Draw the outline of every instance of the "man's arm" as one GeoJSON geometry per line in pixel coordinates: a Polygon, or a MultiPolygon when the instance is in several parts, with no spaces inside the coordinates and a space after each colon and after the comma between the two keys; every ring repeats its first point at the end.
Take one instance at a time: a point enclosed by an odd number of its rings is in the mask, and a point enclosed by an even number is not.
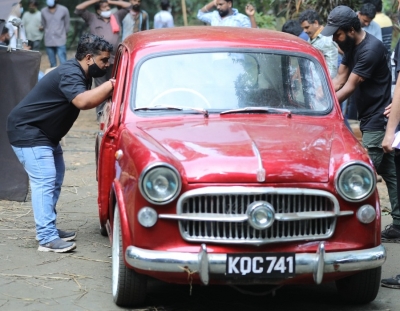
{"type": "Polygon", "coordinates": [[[89,0],[85,1],[75,7],[76,10],[86,10],[90,5],[100,2],[100,0],[89,0]]]}
{"type": "Polygon", "coordinates": [[[43,31],[46,27],[46,21],[44,17],[46,15],[41,12],[42,13],[41,16],[41,21],[43,29],[43,31]]]}
{"type": "Polygon", "coordinates": [[[245,11],[250,20],[251,24],[251,28],[257,28],[257,24],[255,18],[255,11],[256,13],[254,6],[250,4],[247,4],[245,8],[245,11]]]}
{"type": "Polygon", "coordinates": [[[211,10],[215,7],[215,3],[216,2],[212,1],[211,2],[207,4],[202,8],[198,11],[197,18],[201,21],[205,23],[211,24],[212,18],[212,13],[209,11],[211,10]]]}
{"type": "Polygon", "coordinates": [[[354,92],[358,85],[362,83],[365,79],[357,74],[351,73],[347,81],[344,85],[340,90],[336,91],[336,95],[338,99],[339,103],[341,103],[351,96],[350,95],[354,92]]]}
{"type": "Polygon", "coordinates": [[[391,105],[390,114],[388,121],[384,138],[382,142],[382,147],[385,153],[386,152],[390,152],[393,150],[392,145],[394,138],[395,131],[400,121],[400,79],[398,79],[396,83],[396,84],[391,105]]]}
{"type": "Polygon", "coordinates": [[[66,32],[66,36],[68,36],[68,34],[70,27],[70,16],[69,12],[67,8],[65,8],[66,14],[65,12],[64,24],[64,28],[66,32]]]}
{"type": "Polygon", "coordinates": [[[88,90],[78,95],[72,100],[72,104],[76,106],[79,110],[87,110],[98,106],[105,100],[112,95],[113,90],[115,81],[115,79],[113,83],[110,78],[110,80],[91,90],[88,90]]]}
{"type": "Polygon", "coordinates": [[[210,11],[216,7],[215,1],[214,0],[210,2],[200,9],[201,12],[206,13],[210,12],[210,11]]]}
{"type": "Polygon", "coordinates": [[[111,5],[119,6],[119,7],[127,9],[131,7],[131,3],[129,2],[122,1],[118,1],[108,0],[107,2],[111,5]]]}
{"type": "Polygon", "coordinates": [[[335,78],[332,79],[332,80],[334,87],[335,92],[339,91],[345,84],[350,74],[349,69],[346,65],[340,64],[339,69],[338,67],[338,72],[335,78]]]}

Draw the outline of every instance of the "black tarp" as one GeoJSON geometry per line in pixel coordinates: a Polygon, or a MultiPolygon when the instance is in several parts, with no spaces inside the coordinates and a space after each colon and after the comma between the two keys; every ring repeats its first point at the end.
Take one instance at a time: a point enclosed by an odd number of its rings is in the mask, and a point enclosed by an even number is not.
{"type": "Polygon", "coordinates": [[[28,193],[28,177],[22,166],[19,162],[8,141],[6,130],[6,123],[8,114],[27,94],[33,87],[37,83],[41,57],[40,52],[20,50],[12,50],[11,54],[5,47],[0,47],[0,199],[18,201],[24,201],[28,193]]]}

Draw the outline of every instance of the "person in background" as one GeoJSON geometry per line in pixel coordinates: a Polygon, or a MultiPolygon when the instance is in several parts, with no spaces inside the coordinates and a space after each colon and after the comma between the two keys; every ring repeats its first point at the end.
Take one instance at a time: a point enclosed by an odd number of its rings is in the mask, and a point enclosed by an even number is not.
{"type": "Polygon", "coordinates": [[[58,57],[60,65],[61,64],[65,63],[67,59],[66,50],[66,46],[67,36],[70,26],[70,17],[68,9],[64,6],[57,3],[59,0],[46,0],[47,7],[43,8],[41,11],[42,19],[42,23],[44,31],[44,43],[51,67],[56,67],[57,63],[56,54],[58,57]]]}
{"type": "Polygon", "coordinates": [[[394,152],[385,153],[383,148],[382,141],[384,139],[387,122],[385,115],[386,107],[391,103],[391,78],[386,57],[387,51],[382,42],[362,29],[358,16],[350,7],[340,5],[333,9],[329,14],[327,25],[321,33],[326,36],[332,36],[344,53],[343,59],[336,77],[332,80],[338,101],[341,103],[351,95],[357,109],[362,137],[362,143],[368,154],[377,172],[385,181],[391,203],[393,223],[385,228],[381,233],[381,242],[394,242],[400,239],[400,211],[398,203],[397,182],[394,152]]]}
{"type": "Polygon", "coordinates": [[[109,64],[109,59],[113,46],[100,37],[88,34],[81,37],[74,58],[62,64],[43,77],[19,104],[12,109],[7,120],[7,132],[9,141],[17,157],[23,166],[29,177],[31,192],[33,214],[36,226],[36,238],[39,242],[38,251],[63,253],[76,249],[76,243],[70,242],[76,238],[76,232],[69,232],[58,229],[56,223],[57,217],[56,206],[60,194],[65,172],[65,165],[60,141],[67,133],[73,125],[81,110],[87,110],[95,107],[112,95],[115,83],[113,79],[96,88],[91,90],[92,78],[104,75],[109,64]]]}
{"type": "Polygon", "coordinates": [[[393,24],[391,20],[387,15],[382,12],[383,4],[382,5],[382,0],[364,0],[363,3],[370,3],[374,5],[376,9],[376,14],[374,20],[380,26],[381,30],[382,37],[382,41],[387,51],[387,55],[388,61],[389,63],[390,56],[393,28],[393,24]]]}
{"type": "Polygon", "coordinates": [[[382,41],[382,34],[380,26],[373,20],[376,15],[376,9],[374,5],[370,3],[365,3],[358,12],[357,14],[361,24],[361,27],[367,32],[374,36],[381,41],[382,41]]]}
{"type": "Polygon", "coordinates": [[[132,34],[140,31],[149,30],[149,17],[147,12],[141,9],[141,0],[130,0],[131,6],[129,12],[122,21],[122,41],[128,36],[132,34]]]}
{"type": "Polygon", "coordinates": [[[21,21],[20,17],[21,18],[23,11],[22,3],[21,2],[17,2],[12,5],[12,6],[10,14],[8,18],[7,28],[9,29],[10,42],[9,46],[13,48],[17,48],[17,44],[17,40],[21,38],[23,46],[19,47],[18,48],[21,48],[28,49],[27,42],[28,42],[25,31],[24,26],[22,22],[19,22],[20,26],[19,27],[12,24],[13,20],[21,21]]]}
{"type": "Polygon", "coordinates": [[[161,11],[158,12],[154,17],[154,27],[155,29],[162,28],[170,28],[174,27],[174,22],[172,14],[170,12],[170,7],[169,0],[161,0],[161,11]]]}
{"type": "Polygon", "coordinates": [[[41,42],[43,38],[43,29],[42,22],[41,13],[38,9],[38,0],[29,0],[29,10],[23,14],[22,22],[23,22],[25,28],[26,36],[28,40],[28,46],[30,46],[31,50],[39,51],[41,42]]]}
{"type": "Polygon", "coordinates": [[[309,42],[317,49],[323,54],[329,70],[331,78],[333,78],[337,75],[338,65],[338,49],[331,37],[321,35],[322,30],[323,32],[324,27],[321,23],[319,14],[313,10],[306,10],[301,13],[299,17],[299,21],[303,29],[309,37],[309,42]]]}
{"type": "Polygon", "coordinates": [[[255,20],[255,8],[251,4],[247,4],[245,9],[247,16],[243,14],[239,13],[237,9],[233,8],[233,0],[215,0],[210,2],[203,7],[198,11],[197,18],[203,22],[211,25],[212,26],[231,26],[235,27],[258,28],[255,20]],[[216,8],[216,10],[212,9],[216,8]],[[211,12],[209,11],[214,10],[211,12]]]}
{"type": "Polygon", "coordinates": [[[10,43],[9,29],[5,26],[3,26],[0,30],[0,46],[8,46],[10,43]]]}
{"type": "MultiPolygon", "coordinates": [[[[106,69],[106,73],[103,77],[94,77],[94,83],[96,87],[107,81],[111,78],[112,69],[114,62],[114,58],[120,42],[120,25],[123,19],[128,13],[128,8],[132,5],[128,2],[123,1],[99,0],[87,0],[76,6],[74,13],[79,16],[85,21],[89,28],[90,33],[96,35],[105,39],[105,40],[113,45],[113,50],[110,57],[110,65],[106,69]],[[115,5],[121,8],[113,14],[109,5],[115,5]],[[88,11],[87,8],[93,4],[95,13],[88,11]]],[[[105,102],[96,107],[97,119],[99,122],[105,102]]]]}
{"type": "Polygon", "coordinates": [[[298,20],[287,20],[282,27],[282,32],[292,34],[301,38],[306,41],[308,41],[309,37],[308,36],[303,30],[298,20]]]}

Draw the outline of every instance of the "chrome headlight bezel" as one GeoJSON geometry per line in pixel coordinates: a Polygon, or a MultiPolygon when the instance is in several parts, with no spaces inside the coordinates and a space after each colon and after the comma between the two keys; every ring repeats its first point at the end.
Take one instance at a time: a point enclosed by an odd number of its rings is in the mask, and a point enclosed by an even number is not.
{"type": "Polygon", "coordinates": [[[336,174],[335,179],[335,186],[337,191],[341,197],[345,200],[349,202],[360,202],[366,199],[375,191],[376,187],[376,176],[374,171],[371,166],[368,165],[363,162],[357,161],[353,161],[345,164],[340,167],[336,174]],[[369,184],[361,194],[354,196],[350,196],[349,194],[344,188],[343,178],[348,178],[348,174],[352,174],[350,172],[355,170],[359,170],[358,175],[361,181],[363,179],[361,175],[360,177],[360,173],[363,173],[363,176],[368,178],[370,180],[369,184]]]}
{"type": "Polygon", "coordinates": [[[139,178],[139,189],[142,196],[149,202],[156,205],[164,205],[169,203],[176,199],[179,194],[181,190],[182,184],[180,175],[176,168],[171,165],[167,163],[153,163],[145,168],[142,172],[139,178]],[[151,195],[145,185],[154,174],[163,176],[168,182],[168,186],[171,186],[170,178],[175,181],[175,185],[173,187],[165,197],[161,197],[157,198],[151,195]],[[159,174],[155,174],[159,171],[159,174]],[[169,176],[165,176],[169,174],[169,176]],[[164,172],[161,171],[164,170],[164,172]]]}

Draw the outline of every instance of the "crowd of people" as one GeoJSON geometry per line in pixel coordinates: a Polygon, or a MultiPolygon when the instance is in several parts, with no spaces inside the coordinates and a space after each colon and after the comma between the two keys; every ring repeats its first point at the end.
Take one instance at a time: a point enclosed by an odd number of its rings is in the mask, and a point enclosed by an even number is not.
{"type": "MultiPolygon", "coordinates": [[[[70,13],[66,7],[58,3],[58,0],[46,0],[46,6],[40,10],[38,0],[29,0],[28,11],[25,12],[21,2],[17,2],[12,5],[8,20],[5,26],[9,34],[7,39],[2,43],[13,48],[21,48],[39,51],[40,49],[42,40],[44,39],[44,45],[51,67],[57,67],[57,57],[59,65],[67,61],[66,50],[67,36],[70,29],[70,13]]],[[[149,29],[149,14],[141,8],[141,0],[120,1],[106,0],[87,0],[76,6],[75,14],[83,19],[89,27],[91,33],[103,37],[114,45],[114,52],[119,42],[132,33],[149,29]],[[92,4],[94,8],[94,13],[87,10],[92,4]],[[114,6],[118,8],[117,10],[112,10],[110,6],[114,6]]],[[[170,9],[169,0],[161,0],[161,9],[154,17],[154,28],[167,28],[174,27],[174,21],[170,9]]]]}
{"type": "MultiPolygon", "coordinates": [[[[8,118],[7,131],[14,151],[23,164],[31,180],[32,200],[40,251],[66,252],[75,248],[75,232],[66,232],[56,228],[56,203],[59,196],[65,168],[59,141],[68,131],[79,114],[79,110],[96,108],[100,114],[103,102],[112,92],[115,82],[111,77],[111,69],[119,42],[131,34],[149,29],[149,15],[141,7],[141,0],[87,0],[76,6],[74,13],[86,22],[90,33],[81,38],[75,59],[66,61],[66,40],[70,22],[70,17],[67,8],[59,4],[57,0],[46,0],[47,6],[39,11],[37,0],[30,0],[28,13],[23,14],[21,3],[13,4],[9,19],[0,34],[0,45],[18,46],[20,40],[26,43],[25,49],[39,50],[42,38],[52,67],[57,67],[56,54],[61,65],[35,87],[21,103],[15,107],[8,118]],[[27,107],[32,107],[34,102],[36,109],[27,113],[27,107]],[[95,81],[95,88],[90,91],[91,79],[95,81]],[[35,153],[42,156],[42,163],[35,158],[35,153]],[[56,132],[52,126],[55,121],[59,122],[56,132]],[[48,114],[42,115],[43,109],[48,110],[48,114]],[[94,12],[87,10],[93,4],[94,12]],[[61,83],[60,78],[63,74],[66,78],[61,83]],[[40,130],[31,124],[40,124],[40,130]],[[17,23],[22,16],[22,24],[17,23]],[[111,6],[119,8],[112,11],[111,6]]],[[[393,25],[390,19],[382,12],[382,0],[365,0],[358,11],[343,5],[335,7],[330,13],[325,27],[316,10],[304,10],[297,20],[288,20],[281,30],[302,38],[321,51],[325,59],[338,100],[342,104],[348,102],[347,108],[343,105],[343,113],[347,117],[347,110],[353,109],[360,124],[363,144],[369,155],[378,174],[385,180],[390,200],[393,222],[381,232],[382,242],[400,242],[400,210],[399,206],[400,182],[400,149],[392,148],[395,132],[400,122],[400,81],[397,82],[393,95],[391,90],[392,76],[389,66],[393,25]]],[[[234,8],[232,0],[213,0],[202,7],[197,14],[199,20],[212,26],[257,27],[254,7],[250,4],[245,7],[246,16],[234,8]]],[[[175,27],[168,0],[161,0],[161,11],[154,16],[154,28],[175,27]]],[[[400,43],[398,43],[392,56],[396,73],[400,71],[400,43]]],[[[400,288],[400,275],[382,281],[383,286],[400,288]]]]}

